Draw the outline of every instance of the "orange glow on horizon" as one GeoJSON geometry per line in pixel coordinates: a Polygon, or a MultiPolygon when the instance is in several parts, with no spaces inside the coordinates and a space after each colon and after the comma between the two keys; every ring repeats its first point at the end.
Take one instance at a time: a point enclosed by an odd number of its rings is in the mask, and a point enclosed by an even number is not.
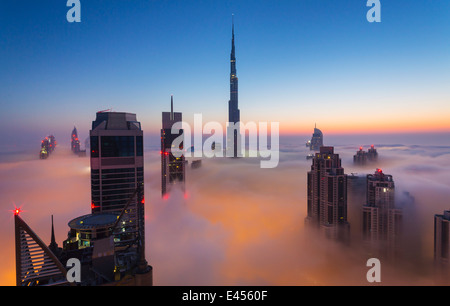
{"type": "MultiPolygon", "coordinates": [[[[407,133],[430,133],[434,132],[441,133],[450,132],[450,124],[447,118],[446,122],[439,121],[427,122],[405,122],[399,121],[394,123],[380,122],[367,123],[349,122],[317,124],[317,128],[321,130],[325,134],[384,134],[407,133]]],[[[304,124],[300,126],[295,124],[280,124],[280,134],[283,135],[308,134],[312,134],[314,129],[314,124],[307,127],[304,124]]]]}

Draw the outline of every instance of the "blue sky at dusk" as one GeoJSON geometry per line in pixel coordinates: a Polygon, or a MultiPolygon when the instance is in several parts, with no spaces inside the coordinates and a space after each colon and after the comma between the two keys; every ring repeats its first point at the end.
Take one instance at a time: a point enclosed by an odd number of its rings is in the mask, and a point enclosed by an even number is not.
{"type": "Polygon", "coordinates": [[[251,0],[165,1],[81,0],[81,23],[68,23],[66,1],[4,0],[0,2],[0,112],[2,117],[0,128],[19,127],[18,132],[32,132],[44,136],[49,133],[59,133],[66,138],[75,124],[86,137],[97,111],[107,109],[136,113],[146,133],[159,133],[162,112],[170,108],[170,95],[174,94],[175,110],[183,112],[185,121],[192,121],[194,113],[202,113],[205,121],[225,122],[228,112],[231,35],[231,14],[235,15],[237,71],[239,79],[239,104],[242,121],[278,121],[282,132],[311,132],[315,122],[327,132],[357,130],[372,132],[379,130],[386,131],[397,126],[401,132],[409,129],[422,131],[427,125],[431,131],[449,131],[450,97],[450,0],[431,1],[381,0],[381,23],[369,23],[366,18],[368,8],[364,0],[341,1],[329,0],[251,0]]]}

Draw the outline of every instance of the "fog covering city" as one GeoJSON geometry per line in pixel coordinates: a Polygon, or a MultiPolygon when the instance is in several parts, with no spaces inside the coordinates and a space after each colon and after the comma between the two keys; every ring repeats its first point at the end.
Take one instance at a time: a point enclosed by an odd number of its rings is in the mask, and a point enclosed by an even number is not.
{"type": "MultiPolygon", "coordinates": [[[[350,224],[351,241],[349,247],[327,240],[303,227],[306,214],[306,174],[312,162],[304,157],[311,152],[304,146],[308,136],[290,136],[280,140],[280,163],[275,169],[261,169],[258,157],[237,159],[223,158],[204,159],[199,169],[186,168],[186,194],[174,191],[167,200],[161,199],[160,158],[158,146],[147,141],[145,156],[146,258],[154,268],[154,285],[371,285],[366,278],[368,256],[361,244],[361,207],[364,203],[348,203],[348,220],[350,224]]],[[[416,200],[403,208],[403,255],[394,263],[381,261],[381,285],[433,285],[446,284],[438,276],[433,266],[433,216],[450,208],[450,142],[435,135],[376,136],[328,136],[324,130],[324,145],[332,145],[340,156],[346,173],[370,174],[380,167],[387,174],[392,174],[396,187],[396,199],[399,203],[407,191],[416,200]],[[377,164],[362,167],[353,165],[352,157],[361,145],[366,148],[374,143],[380,156],[377,164]]],[[[38,143],[34,152],[19,147],[3,149],[0,159],[0,206],[2,211],[0,223],[1,241],[0,285],[11,285],[15,284],[14,221],[12,210],[17,206],[23,210],[21,216],[46,244],[50,243],[51,215],[54,219],[56,239],[60,247],[67,234],[69,221],[78,216],[90,213],[90,178],[89,157],[81,158],[73,155],[65,138],[57,137],[59,146],[47,160],[39,160],[37,155],[38,143]]]]}

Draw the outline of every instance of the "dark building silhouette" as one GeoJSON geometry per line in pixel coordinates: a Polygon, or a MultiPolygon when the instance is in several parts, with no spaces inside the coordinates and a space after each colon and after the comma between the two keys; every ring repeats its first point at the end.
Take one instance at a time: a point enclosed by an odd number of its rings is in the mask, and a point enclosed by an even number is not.
{"type": "MultiPolygon", "coordinates": [[[[182,122],[182,113],[173,111],[173,95],[171,98],[171,111],[162,113],[161,145],[161,179],[162,185],[161,189],[163,197],[167,197],[172,187],[177,186],[184,192],[185,190],[185,159],[184,155],[178,156],[174,155],[172,151],[175,139],[179,137],[184,137],[183,129],[179,129],[179,133],[172,133],[171,129],[174,124],[178,122],[182,122]]],[[[178,149],[182,150],[184,145],[182,140],[178,149]]]]}
{"type": "Polygon", "coordinates": [[[438,267],[447,270],[448,274],[450,271],[450,210],[446,210],[441,214],[436,214],[434,217],[434,260],[438,267]]]}
{"type": "Polygon", "coordinates": [[[363,165],[367,164],[368,163],[376,162],[378,159],[378,155],[377,151],[372,144],[370,148],[367,152],[363,150],[363,147],[360,147],[359,149],[353,157],[353,160],[354,164],[363,165]]]}
{"type": "Polygon", "coordinates": [[[399,249],[400,238],[402,226],[402,210],[395,205],[395,186],[394,181],[391,175],[384,174],[381,169],[377,169],[374,174],[367,174],[367,184],[366,203],[363,207],[362,213],[363,217],[363,238],[370,251],[375,255],[391,259],[396,259],[399,249]]]}
{"type": "Polygon", "coordinates": [[[80,150],[80,142],[78,137],[78,133],[76,127],[74,127],[74,128],[71,135],[71,149],[73,153],[78,154],[79,154],[80,150]]]}
{"type": "Polygon", "coordinates": [[[349,224],[347,220],[347,176],[344,172],[339,155],[334,153],[334,147],[321,147],[319,153],[316,153],[312,161],[311,169],[307,175],[307,216],[304,222],[309,226],[318,228],[329,238],[334,239],[345,243],[349,243],[349,224]]]}
{"type": "Polygon", "coordinates": [[[54,136],[52,135],[48,135],[50,136],[46,136],[41,142],[41,147],[39,155],[40,159],[47,159],[57,146],[57,142],[54,136]]]}
{"type": "Polygon", "coordinates": [[[240,123],[240,111],[238,107],[238,80],[236,66],[235,46],[234,29],[234,21],[232,27],[232,44],[230,58],[230,99],[228,103],[229,112],[228,121],[229,126],[227,128],[227,151],[226,155],[229,157],[239,157],[242,155],[241,150],[241,136],[239,127],[238,123],[240,123]]]}

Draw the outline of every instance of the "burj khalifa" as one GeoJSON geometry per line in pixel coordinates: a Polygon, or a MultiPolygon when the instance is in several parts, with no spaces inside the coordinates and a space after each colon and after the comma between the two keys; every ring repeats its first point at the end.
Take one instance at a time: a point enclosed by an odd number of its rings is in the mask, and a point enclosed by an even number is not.
{"type": "Polygon", "coordinates": [[[236,69],[235,45],[234,30],[234,20],[232,26],[232,45],[230,59],[230,98],[228,106],[229,108],[229,114],[227,132],[227,156],[232,157],[241,157],[240,142],[240,129],[239,125],[240,121],[240,111],[238,107],[238,79],[236,69]]]}

